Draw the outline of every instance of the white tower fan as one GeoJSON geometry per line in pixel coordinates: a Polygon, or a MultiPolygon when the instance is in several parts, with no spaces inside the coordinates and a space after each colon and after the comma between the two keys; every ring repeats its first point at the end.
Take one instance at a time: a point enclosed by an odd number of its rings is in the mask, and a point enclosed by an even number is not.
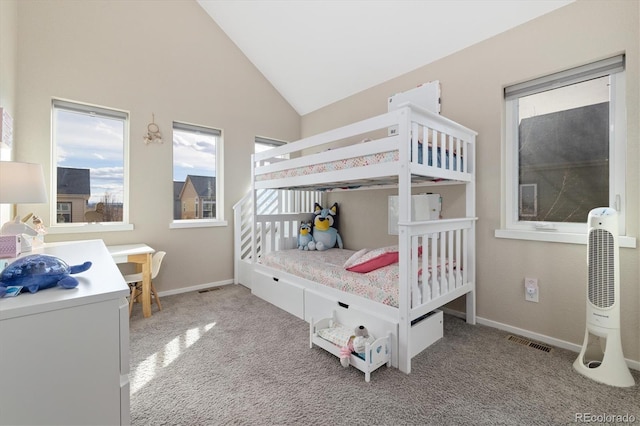
{"type": "Polygon", "coordinates": [[[587,315],[585,337],[582,349],[573,366],[576,371],[594,380],[611,386],[626,387],[634,386],[635,383],[623,356],[620,328],[620,289],[619,266],[618,223],[617,213],[614,209],[601,207],[591,210],[588,216],[588,244],[587,248],[588,280],[586,311],[587,315]]]}

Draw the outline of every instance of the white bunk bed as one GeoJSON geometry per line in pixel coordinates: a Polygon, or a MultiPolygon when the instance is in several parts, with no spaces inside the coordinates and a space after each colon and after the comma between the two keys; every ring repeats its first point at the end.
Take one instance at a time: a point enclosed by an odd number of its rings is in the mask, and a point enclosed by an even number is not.
{"type": "Polygon", "coordinates": [[[411,372],[411,359],[434,342],[434,319],[442,316],[432,315],[440,306],[466,295],[466,318],[468,323],[475,323],[475,132],[439,115],[408,103],[394,111],[256,154],[252,158],[252,192],[235,206],[235,281],[249,286],[254,294],[309,322],[314,318],[338,317],[340,322],[353,325],[364,324],[375,337],[391,336],[391,364],[407,374],[411,372]],[[302,220],[309,220],[315,202],[323,203],[323,195],[332,190],[389,188],[391,184],[398,189],[398,263],[392,266],[397,277],[397,300],[381,302],[319,282],[315,279],[263,264],[262,260],[271,253],[296,248],[298,226],[302,220]],[[466,207],[465,217],[416,222],[411,221],[411,185],[453,184],[465,185],[466,207]]]}

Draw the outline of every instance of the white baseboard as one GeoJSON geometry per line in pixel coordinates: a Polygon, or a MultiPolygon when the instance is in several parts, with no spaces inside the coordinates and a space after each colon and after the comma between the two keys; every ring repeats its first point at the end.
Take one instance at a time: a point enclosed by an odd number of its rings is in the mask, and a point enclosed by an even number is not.
{"type": "Polygon", "coordinates": [[[202,284],[194,286],[176,289],[158,292],[158,297],[174,295],[188,292],[197,291],[214,287],[222,286],[235,283],[233,279],[230,279],[222,281],[202,284]]]}
{"type": "MultiPolygon", "coordinates": [[[[581,352],[582,346],[569,342],[516,327],[477,316],[475,321],[479,324],[487,326],[521,336],[526,337],[539,342],[548,344],[552,346],[568,350],[577,353],[581,352]]],[[[466,313],[460,311],[444,308],[443,311],[448,314],[465,319],[466,317],[466,313]]],[[[640,371],[640,361],[625,359],[626,362],[629,368],[640,371]]]]}

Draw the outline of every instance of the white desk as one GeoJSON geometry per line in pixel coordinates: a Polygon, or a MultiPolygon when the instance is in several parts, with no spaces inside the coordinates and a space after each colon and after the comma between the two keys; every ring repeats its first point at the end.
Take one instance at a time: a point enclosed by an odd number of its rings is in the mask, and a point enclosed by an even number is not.
{"type": "Polygon", "coordinates": [[[155,251],[154,249],[145,244],[127,244],[121,245],[106,246],[115,263],[134,263],[138,265],[143,275],[142,300],[143,316],[146,318],[152,316],[151,303],[151,275],[152,255],[155,251]]]}
{"type": "Polygon", "coordinates": [[[76,288],[66,289],[59,286],[0,300],[0,364],[2,368],[0,375],[0,424],[57,425],[103,425],[130,424],[129,403],[129,327],[128,304],[125,298],[130,292],[121,274],[108,253],[102,239],[76,242],[48,243],[22,255],[41,254],[56,256],[71,265],[78,265],[90,260],[93,264],[87,271],[73,276],[80,282],[76,288]]]}

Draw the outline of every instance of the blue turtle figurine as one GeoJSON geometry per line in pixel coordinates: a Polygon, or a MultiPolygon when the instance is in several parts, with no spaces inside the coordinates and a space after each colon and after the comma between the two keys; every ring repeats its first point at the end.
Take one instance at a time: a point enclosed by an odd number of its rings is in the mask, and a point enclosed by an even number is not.
{"type": "Polygon", "coordinates": [[[80,265],[70,266],[62,260],[54,256],[39,254],[33,254],[18,259],[6,267],[0,274],[0,298],[6,291],[6,287],[13,286],[21,286],[32,293],[59,285],[60,287],[68,289],[77,287],[79,280],[69,275],[80,273],[87,270],[91,267],[92,263],[88,261],[80,265]]]}

